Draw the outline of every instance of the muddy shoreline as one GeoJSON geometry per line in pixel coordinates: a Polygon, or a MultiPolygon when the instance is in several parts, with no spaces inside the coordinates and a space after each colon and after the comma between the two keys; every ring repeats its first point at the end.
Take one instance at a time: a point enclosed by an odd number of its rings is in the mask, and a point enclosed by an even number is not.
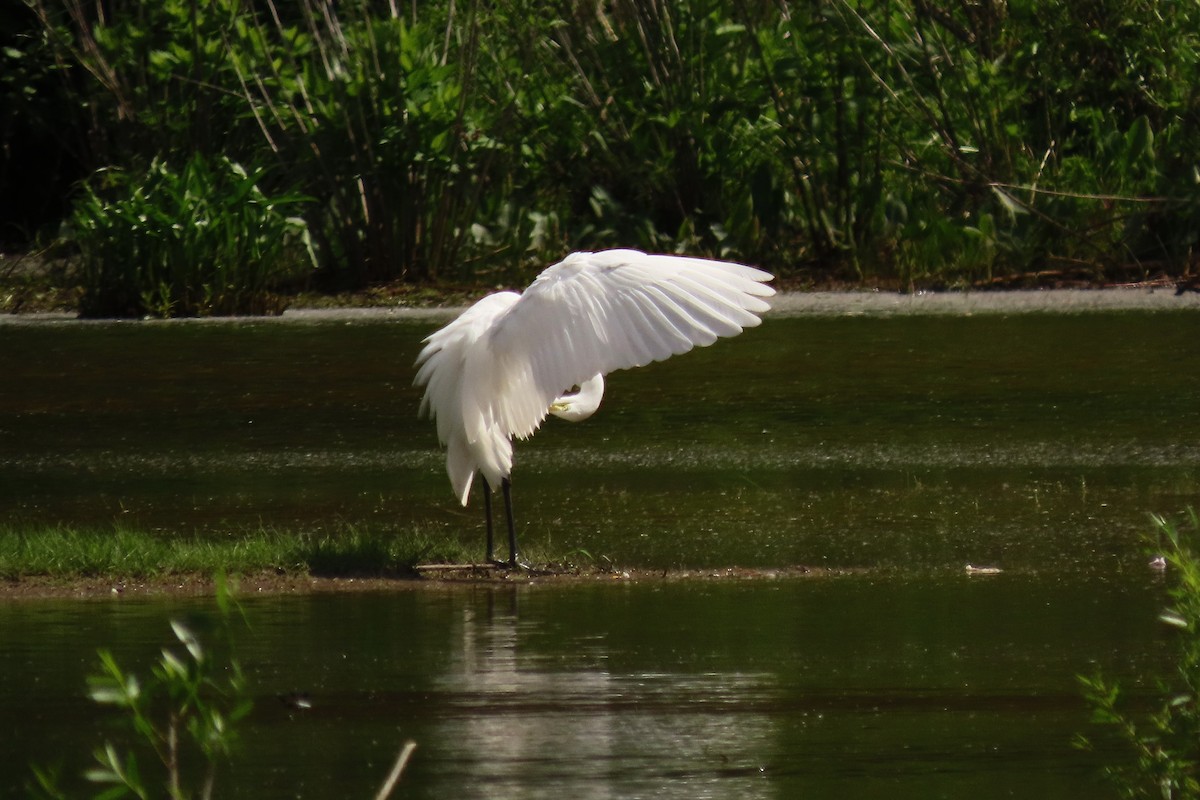
{"type": "MultiPolygon", "coordinates": [[[[512,571],[478,567],[464,566],[455,570],[442,569],[426,572],[420,567],[417,574],[397,576],[342,576],[334,577],[266,572],[230,577],[238,597],[334,593],[427,591],[455,591],[506,586],[561,586],[615,583],[652,583],[734,581],[763,581],[848,574],[854,570],[833,570],[800,566],[769,568],[672,569],[668,570],[627,569],[554,571],[550,570],[512,571]]],[[[216,584],[211,577],[189,574],[181,574],[139,578],[34,576],[0,579],[0,603],[56,599],[69,600],[107,600],[213,596],[216,584]]]]}

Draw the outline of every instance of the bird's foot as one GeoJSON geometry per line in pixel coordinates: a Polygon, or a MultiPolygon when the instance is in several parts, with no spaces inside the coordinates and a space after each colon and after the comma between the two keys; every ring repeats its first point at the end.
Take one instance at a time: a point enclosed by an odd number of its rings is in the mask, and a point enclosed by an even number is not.
{"type": "Polygon", "coordinates": [[[525,563],[518,559],[511,559],[507,561],[498,560],[493,558],[489,560],[490,565],[495,569],[510,572],[518,572],[533,573],[538,572],[529,564],[525,563]]]}

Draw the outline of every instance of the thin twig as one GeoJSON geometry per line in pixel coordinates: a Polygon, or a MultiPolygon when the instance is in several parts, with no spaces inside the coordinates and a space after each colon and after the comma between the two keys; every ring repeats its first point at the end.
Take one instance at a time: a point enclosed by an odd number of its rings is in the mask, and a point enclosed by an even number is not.
{"type": "Polygon", "coordinates": [[[988,182],[988,187],[998,187],[1016,190],[1030,191],[1031,196],[1036,194],[1085,200],[1093,200],[1109,202],[1157,203],[1183,202],[1178,198],[1174,198],[1163,196],[1137,196],[1110,194],[1072,192],[1037,188],[1037,185],[1026,185],[997,182],[988,182]]]}
{"type": "MultiPolygon", "coordinates": [[[[959,186],[979,186],[985,188],[1028,192],[1032,195],[1043,195],[1082,200],[1092,200],[1106,202],[1121,202],[1151,204],[1160,203],[1187,203],[1186,199],[1159,195],[1147,196],[1076,192],[1040,188],[1035,185],[996,181],[979,181],[947,175],[890,158],[888,162],[892,166],[937,182],[959,186]]],[[[1013,197],[1013,201],[1024,207],[1028,205],[1013,197]]]]}
{"type": "Polygon", "coordinates": [[[417,746],[414,741],[410,740],[405,742],[390,773],[377,794],[374,800],[385,800],[390,795],[417,746]]]}

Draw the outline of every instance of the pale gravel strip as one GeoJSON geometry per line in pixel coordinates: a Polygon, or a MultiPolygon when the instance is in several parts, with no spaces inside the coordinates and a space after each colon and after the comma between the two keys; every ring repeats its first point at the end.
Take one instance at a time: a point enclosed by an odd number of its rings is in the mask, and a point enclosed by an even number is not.
{"type": "Polygon", "coordinates": [[[925,292],[913,294],[886,292],[841,292],[785,293],[774,299],[771,314],[775,316],[858,316],[941,315],[964,316],[979,314],[1078,313],[1088,312],[1200,310],[1200,293],[1188,292],[1177,297],[1173,288],[1092,289],[1079,289],[978,292],[925,292]]]}
{"type": "MultiPolygon", "coordinates": [[[[1191,291],[1177,296],[1173,288],[1113,288],[1109,289],[1071,289],[980,292],[920,292],[912,294],[878,291],[785,292],[772,299],[771,317],[818,316],[967,316],[980,314],[1077,313],[1131,311],[1200,311],[1200,293],[1191,291]]],[[[394,320],[439,322],[455,317],[464,307],[438,308],[376,307],[367,308],[293,309],[278,317],[221,317],[159,321],[149,321],[155,324],[313,323],[394,320]]],[[[75,324],[131,324],[136,321],[78,320],[70,313],[0,315],[0,325],[75,324]]]]}

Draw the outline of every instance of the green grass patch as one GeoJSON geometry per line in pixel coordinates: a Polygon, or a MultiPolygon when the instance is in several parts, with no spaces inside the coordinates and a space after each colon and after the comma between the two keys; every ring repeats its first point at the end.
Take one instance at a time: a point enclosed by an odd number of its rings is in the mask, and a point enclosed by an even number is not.
{"type": "Polygon", "coordinates": [[[266,528],[221,534],[173,535],[126,527],[90,528],[59,526],[41,527],[0,527],[0,577],[13,580],[26,576],[78,577],[111,576],[147,578],[175,574],[250,573],[271,570],[290,574],[337,575],[391,575],[412,573],[416,563],[469,560],[468,550],[451,535],[417,528],[393,530],[347,526],[321,531],[266,528]]]}

